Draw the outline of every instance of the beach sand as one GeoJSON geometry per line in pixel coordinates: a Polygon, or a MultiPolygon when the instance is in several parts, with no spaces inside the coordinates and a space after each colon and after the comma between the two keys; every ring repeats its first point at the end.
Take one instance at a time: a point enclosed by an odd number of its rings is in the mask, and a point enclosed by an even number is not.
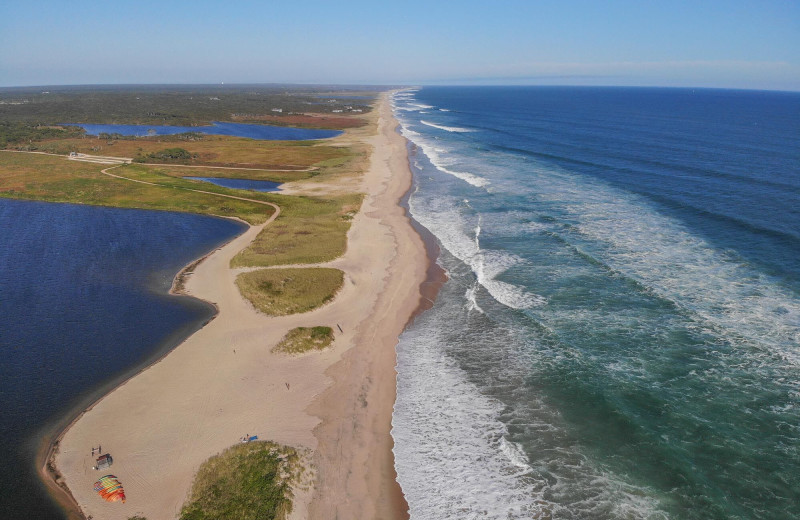
{"type": "Polygon", "coordinates": [[[395,348],[399,334],[420,302],[420,285],[425,279],[428,261],[423,243],[398,203],[411,184],[404,139],[397,133],[387,98],[383,97],[377,108],[378,134],[364,138],[374,149],[361,188],[367,195],[361,211],[353,220],[346,255],[324,265],[345,271],[345,285],[332,303],[309,313],[275,318],[263,316],[241,297],[233,282],[238,272],[229,268],[231,258],[254,238],[263,226],[252,228],[203,260],[185,282],[185,292],[218,305],[219,316],[156,363],[114,390],[81,415],[62,435],[53,462],[84,514],[98,519],[123,520],[137,514],[152,520],[176,518],[188,494],[195,472],[206,459],[236,443],[246,434],[306,450],[313,467],[305,490],[298,490],[292,518],[406,518],[404,499],[394,476],[390,427],[396,389],[395,348]],[[338,333],[332,349],[294,357],[270,352],[291,327],[329,325],[338,333]],[[127,503],[104,503],[91,488],[95,480],[108,472],[117,476],[126,490],[127,503]],[[109,470],[94,471],[92,449],[100,444],[115,460],[109,470]]]}

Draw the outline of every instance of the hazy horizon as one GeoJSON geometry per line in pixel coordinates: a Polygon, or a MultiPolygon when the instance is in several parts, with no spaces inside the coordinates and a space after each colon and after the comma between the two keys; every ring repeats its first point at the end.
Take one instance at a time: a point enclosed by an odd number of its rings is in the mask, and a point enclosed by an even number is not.
{"type": "Polygon", "coordinates": [[[490,6],[477,0],[466,0],[457,6],[417,0],[386,4],[361,0],[335,3],[309,1],[301,6],[244,1],[232,6],[201,0],[192,4],[165,4],[149,0],[112,7],[94,0],[68,4],[47,0],[35,4],[11,3],[0,6],[0,44],[11,51],[0,56],[0,87],[83,85],[180,84],[415,85],[511,85],[642,86],[750,89],[800,91],[800,4],[789,1],[710,1],[699,4],[654,5],[628,0],[602,4],[583,0],[567,2],[509,0],[490,6]]]}

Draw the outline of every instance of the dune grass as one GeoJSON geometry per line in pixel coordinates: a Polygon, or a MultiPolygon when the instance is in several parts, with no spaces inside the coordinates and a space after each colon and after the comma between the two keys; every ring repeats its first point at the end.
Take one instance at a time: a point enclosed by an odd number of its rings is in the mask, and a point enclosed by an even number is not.
{"type": "Polygon", "coordinates": [[[201,465],[195,477],[189,499],[180,512],[180,520],[284,520],[292,509],[292,498],[291,483],[298,473],[299,457],[295,449],[268,442],[253,442],[244,444],[238,444],[211,458],[201,465]]]}
{"type": "Polygon", "coordinates": [[[347,242],[347,234],[353,217],[360,207],[363,197],[360,193],[322,199],[302,196],[275,196],[275,202],[282,208],[282,212],[272,224],[263,230],[249,246],[235,256],[230,264],[234,267],[274,266],[279,265],[318,263],[332,260],[345,253],[347,242]]]}
{"type": "Polygon", "coordinates": [[[273,348],[273,352],[277,352],[291,354],[299,354],[314,350],[322,350],[329,346],[334,340],[333,328],[325,326],[317,326],[315,327],[300,327],[290,330],[277,346],[273,348]]]}
{"type": "Polygon", "coordinates": [[[332,300],[343,284],[343,272],[337,269],[327,268],[285,268],[281,269],[266,269],[242,273],[236,278],[236,283],[242,295],[246,298],[260,311],[270,316],[280,316],[311,311],[332,300]]]}

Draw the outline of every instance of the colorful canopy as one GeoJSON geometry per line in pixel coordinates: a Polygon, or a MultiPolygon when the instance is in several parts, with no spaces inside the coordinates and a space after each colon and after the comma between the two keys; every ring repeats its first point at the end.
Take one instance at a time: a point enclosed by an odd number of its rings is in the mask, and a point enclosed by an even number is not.
{"type": "Polygon", "coordinates": [[[124,503],[126,498],[122,485],[114,475],[107,475],[100,478],[94,485],[94,490],[105,500],[109,502],[120,501],[124,503]]]}

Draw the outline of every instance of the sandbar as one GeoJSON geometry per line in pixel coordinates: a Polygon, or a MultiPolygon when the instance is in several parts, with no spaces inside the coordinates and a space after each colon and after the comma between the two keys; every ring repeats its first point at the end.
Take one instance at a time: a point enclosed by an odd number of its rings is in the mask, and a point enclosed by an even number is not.
{"type": "Polygon", "coordinates": [[[358,187],[367,196],[348,233],[348,248],[342,257],[322,265],[341,269],[345,274],[344,286],[332,302],[311,312],[283,317],[266,317],[241,297],[233,281],[240,271],[229,267],[231,258],[250,243],[265,225],[254,226],[201,261],[182,282],[186,293],[217,305],[218,316],[157,362],[113,390],[80,415],[61,436],[52,462],[85,516],[114,520],[140,515],[152,520],[176,518],[189,493],[195,472],[204,461],[249,435],[301,449],[311,470],[297,491],[292,518],[406,518],[406,506],[394,473],[390,427],[396,390],[395,349],[398,337],[422,299],[420,292],[429,264],[424,243],[412,227],[400,201],[411,185],[405,139],[397,133],[387,94],[382,96],[375,111],[377,134],[359,137],[372,147],[370,163],[358,187]],[[338,332],[332,348],[295,357],[270,352],[287,331],[297,326],[331,325],[338,332]],[[101,473],[93,469],[92,447],[100,445],[115,458],[110,471],[124,483],[127,503],[104,503],[91,488],[101,473]]]}

